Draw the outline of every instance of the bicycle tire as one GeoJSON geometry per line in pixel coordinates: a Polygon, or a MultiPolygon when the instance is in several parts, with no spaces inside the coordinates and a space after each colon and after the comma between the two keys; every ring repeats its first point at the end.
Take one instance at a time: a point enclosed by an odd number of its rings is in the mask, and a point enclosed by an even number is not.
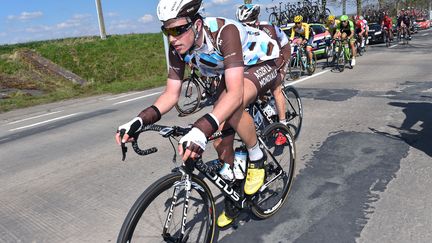
{"type": "MultiPolygon", "coordinates": [[[[153,202],[166,191],[173,188],[174,183],[181,181],[182,174],[178,172],[169,174],[161,178],[148,187],[134,203],[126,217],[119,234],[117,242],[122,243],[130,242],[138,236],[144,242],[154,242],[154,239],[145,239],[150,234],[154,234],[158,241],[164,241],[162,234],[165,222],[161,222],[167,219],[168,213],[166,210],[172,206],[170,202],[167,200],[156,206],[160,206],[162,209],[165,208],[165,212],[160,215],[157,214],[159,212],[149,212],[152,213],[156,213],[156,215],[152,215],[150,219],[148,218],[142,220],[151,225],[147,227],[142,227],[140,219],[143,218],[143,214],[150,211],[158,211],[148,207],[151,206],[153,207],[151,203],[153,202]],[[159,229],[153,230],[151,227],[158,222],[158,218],[161,224],[159,229]],[[137,229],[142,230],[147,230],[147,233],[143,235],[136,235],[142,233],[134,231],[137,229]],[[140,223],[139,227],[136,226],[140,223]]],[[[192,182],[191,191],[196,192],[203,197],[203,201],[201,205],[206,204],[203,208],[204,214],[208,213],[207,225],[208,223],[207,231],[203,233],[204,239],[197,239],[197,242],[213,242],[214,238],[216,225],[215,222],[215,206],[214,199],[209,188],[205,182],[194,174],[191,178],[192,182]]],[[[191,208],[197,205],[189,201],[188,215],[192,212],[191,208]]],[[[194,226],[192,224],[196,222],[189,221],[185,223],[187,227],[194,226]]],[[[176,215],[172,215],[172,220],[176,220],[176,215]]],[[[189,233],[186,238],[190,243],[189,233]]],[[[183,207],[181,207],[181,216],[183,213],[183,207]]],[[[194,199],[192,193],[190,199],[190,200],[194,199]]],[[[188,228],[185,233],[189,232],[188,228]]],[[[172,194],[167,193],[172,196],[172,194]]]]}
{"type": "Polygon", "coordinates": [[[180,115],[188,115],[194,113],[198,108],[201,102],[202,97],[201,96],[201,90],[200,86],[197,81],[190,77],[185,79],[184,79],[182,83],[181,94],[179,100],[175,105],[176,110],[178,111],[180,115]],[[194,94],[194,92],[195,90],[196,92],[196,98],[194,94]],[[190,95],[189,92],[189,88],[190,90],[190,95]]]}
{"type": "Polygon", "coordinates": [[[334,60],[334,53],[333,44],[329,44],[331,45],[327,45],[325,48],[326,61],[326,65],[327,67],[330,66],[330,62],[331,64],[334,60]],[[330,61],[328,60],[333,59],[330,61]]]}
{"type": "MultiPolygon", "coordinates": [[[[270,154],[278,161],[277,153],[285,151],[288,152],[289,158],[284,162],[279,163],[283,169],[282,171],[274,166],[276,164],[271,156],[268,157],[267,162],[265,166],[266,170],[265,186],[267,183],[267,186],[264,190],[264,185],[256,194],[253,205],[251,208],[252,213],[257,217],[261,219],[265,219],[270,217],[276,213],[285,203],[289,192],[292,185],[295,167],[295,149],[294,140],[292,135],[287,127],[280,123],[273,123],[266,127],[260,137],[266,144],[265,148],[274,149],[270,154]],[[284,144],[276,145],[276,139],[280,136],[284,136],[286,140],[284,144]],[[274,185],[281,180],[282,188],[280,189],[268,189],[274,185]],[[276,195],[279,198],[271,198],[276,195]],[[275,176],[280,173],[279,177],[275,176]],[[270,197],[266,197],[270,193],[270,197]]],[[[286,158],[286,155],[282,155],[281,158],[286,158]]]]}
{"type": "Polygon", "coordinates": [[[289,74],[292,80],[297,80],[301,75],[301,70],[300,63],[298,62],[302,61],[298,59],[297,56],[296,57],[292,57],[290,58],[290,62],[288,66],[289,74]]]}
{"type": "Polygon", "coordinates": [[[343,46],[339,44],[338,48],[337,57],[336,62],[337,60],[337,65],[336,65],[339,72],[343,72],[345,68],[345,57],[344,50],[343,46]]]}
{"type": "MultiPolygon", "coordinates": [[[[310,65],[310,61],[307,65],[307,72],[309,76],[313,74],[315,72],[317,64],[317,59],[316,54],[312,52],[312,65],[310,65]]],[[[309,60],[309,57],[308,58],[309,60]]]]}
{"type": "Polygon", "coordinates": [[[292,86],[285,86],[282,90],[284,96],[286,100],[286,119],[291,132],[294,137],[295,141],[298,138],[301,130],[303,117],[303,108],[301,99],[299,94],[297,90],[292,86]]]}

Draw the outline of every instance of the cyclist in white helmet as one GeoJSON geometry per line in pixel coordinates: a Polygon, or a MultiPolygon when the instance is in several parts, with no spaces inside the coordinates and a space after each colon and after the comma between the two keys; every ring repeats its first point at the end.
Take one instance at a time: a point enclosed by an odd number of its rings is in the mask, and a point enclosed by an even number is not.
{"type": "MultiPolygon", "coordinates": [[[[284,80],[286,72],[286,64],[289,63],[290,58],[291,54],[291,49],[288,38],[284,32],[278,27],[274,25],[264,24],[260,23],[258,19],[260,12],[260,6],[256,4],[245,4],[238,7],[236,14],[237,19],[241,22],[249,26],[260,29],[269,35],[272,39],[276,40],[281,50],[280,54],[282,58],[278,60],[283,61],[279,65],[281,69],[281,80],[284,80]]],[[[280,85],[275,89],[271,90],[275,98],[278,113],[279,121],[284,124],[287,125],[285,109],[285,99],[282,93],[282,86],[280,85]]]]}
{"type": "MultiPolygon", "coordinates": [[[[280,50],[277,42],[260,30],[246,26],[234,20],[210,17],[202,18],[198,12],[203,0],[160,0],[157,9],[158,18],[163,24],[161,28],[168,38],[169,44],[169,70],[166,88],[153,105],[145,109],[129,122],[120,126],[116,135],[117,143],[132,141],[136,133],[142,126],[154,123],[161,119],[162,115],[172,109],[179,99],[186,62],[189,62],[205,76],[222,76],[215,103],[211,112],[198,119],[193,125],[192,130],[179,141],[179,151],[184,161],[190,158],[198,158],[205,149],[208,139],[214,132],[232,126],[247,146],[249,158],[247,174],[244,188],[244,192],[249,195],[255,194],[264,183],[265,172],[263,166],[267,157],[258,146],[255,128],[252,117],[245,111],[245,107],[254,101],[258,95],[265,93],[269,89],[280,85],[280,74],[277,60],[280,56],[280,50]],[[127,134],[120,136],[122,130],[127,134]],[[183,150],[182,145],[187,149],[183,150]]],[[[232,167],[234,159],[233,142],[234,134],[215,141],[214,145],[220,159],[232,167]]],[[[233,206],[230,200],[225,200],[225,210],[218,218],[217,222],[220,227],[228,226],[238,214],[238,209],[233,206]]]]}

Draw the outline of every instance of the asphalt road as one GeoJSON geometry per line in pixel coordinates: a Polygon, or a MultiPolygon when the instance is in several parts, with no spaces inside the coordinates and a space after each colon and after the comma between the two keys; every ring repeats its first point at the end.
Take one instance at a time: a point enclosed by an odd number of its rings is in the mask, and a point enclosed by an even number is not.
{"type": "MultiPolygon", "coordinates": [[[[304,107],[304,122],[297,146],[297,167],[295,180],[287,202],[276,215],[266,220],[255,220],[245,215],[237,228],[218,232],[219,242],[431,242],[432,235],[432,30],[419,32],[408,45],[396,45],[386,49],[383,45],[370,46],[365,56],[359,57],[353,70],[346,69],[342,74],[319,68],[319,75],[300,80],[294,84],[301,95],[304,107]]],[[[107,95],[40,106],[0,114],[0,242],[115,242],[119,229],[130,207],[146,187],[173,168],[171,145],[154,133],[142,140],[146,146],[157,146],[161,152],[144,158],[129,152],[126,162],[121,162],[121,152],[113,139],[117,126],[129,120],[141,110],[151,104],[162,89],[158,89],[112,96],[107,95]]],[[[174,109],[160,123],[170,125],[185,125],[192,122],[206,112],[207,108],[189,117],[179,117],[174,109]]],[[[208,145],[209,154],[214,154],[208,145]]]]}

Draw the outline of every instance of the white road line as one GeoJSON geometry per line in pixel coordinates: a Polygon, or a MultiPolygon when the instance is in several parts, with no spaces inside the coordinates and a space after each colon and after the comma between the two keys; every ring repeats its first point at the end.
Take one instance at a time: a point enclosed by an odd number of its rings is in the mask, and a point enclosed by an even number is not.
{"type": "Polygon", "coordinates": [[[430,34],[428,33],[426,33],[421,36],[426,36],[430,34]]]}
{"type": "Polygon", "coordinates": [[[286,84],[289,85],[293,85],[304,81],[309,79],[323,74],[331,70],[326,70],[321,72],[311,75],[313,76],[309,76],[293,82],[286,84]]]}
{"type": "Polygon", "coordinates": [[[154,93],[138,97],[132,99],[126,100],[112,104],[115,105],[116,105],[129,102],[140,99],[156,95],[161,93],[163,92],[158,92],[154,93]]]}
{"type": "Polygon", "coordinates": [[[145,92],[147,91],[142,91],[138,92],[135,92],[131,93],[118,96],[105,99],[108,101],[114,100],[122,98],[129,96],[134,95],[145,92]]]}
{"type": "Polygon", "coordinates": [[[63,111],[55,111],[57,112],[52,112],[36,116],[23,119],[15,121],[8,123],[6,124],[9,125],[10,125],[18,123],[29,120],[38,118],[54,114],[61,112],[63,111]]]}
{"type": "Polygon", "coordinates": [[[388,48],[392,48],[398,45],[399,44],[396,44],[391,46],[388,48]]]}
{"type": "Polygon", "coordinates": [[[79,113],[75,113],[68,115],[64,116],[55,118],[48,120],[36,123],[29,125],[16,128],[8,130],[10,131],[14,131],[23,129],[32,127],[43,124],[58,120],[63,119],[70,117],[75,116],[82,113],[83,112],[77,112],[79,113]]]}

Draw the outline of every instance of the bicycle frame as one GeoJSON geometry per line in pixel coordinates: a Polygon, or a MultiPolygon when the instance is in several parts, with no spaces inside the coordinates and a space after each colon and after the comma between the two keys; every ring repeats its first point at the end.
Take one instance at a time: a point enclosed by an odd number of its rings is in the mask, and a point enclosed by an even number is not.
{"type": "Polygon", "coordinates": [[[297,61],[294,64],[294,66],[298,66],[299,62],[299,60],[302,66],[302,67],[306,68],[308,65],[307,58],[308,57],[304,54],[308,52],[306,51],[304,46],[300,45],[297,45],[297,47],[294,53],[297,58],[295,60],[297,61]],[[301,58],[304,57],[306,58],[301,58]]]}
{"type": "MultiPolygon", "coordinates": [[[[256,196],[256,194],[252,196],[247,196],[243,193],[237,193],[235,189],[230,184],[222,178],[213,170],[209,170],[209,167],[200,159],[196,161],[189,160],[184,163],[186,164],[174,169],[182,174],[182,178],[175,185],[171,203],[164,225],[163,235],[165,240],[170,237],[167,233],[170,225],[174,209],[178,199],[178,194],[183,186],[186,192],[183,208],[181,231],[180,240],[183,240],[185,233],[189,204],[189,199],[192,187],[196,188],[200,191],[200,186],[192,182],[192,175],[195,168],[201,173],[221,191],[224,196],[229,197],[236,207],[242,209],[253,203],[256,196]]],[[[266,189],[268,185],[285,173],[283,169],[275,158],[272,153],[268,153],[270,156],[277,166],[278,174],[260,188],[260,192],[266,189]]],[[[215,134],[208,140],[214,140],[232,132],[232,128],[215,134]]],[[[258,136],[258,140],[267,152],[270,151],[260,136],[258,136]]],[[[288,136],[289,142],[293,143],[290,136],[288,136]]],[[[244,180],[240,182],[243,187],[244,180]]]]}

